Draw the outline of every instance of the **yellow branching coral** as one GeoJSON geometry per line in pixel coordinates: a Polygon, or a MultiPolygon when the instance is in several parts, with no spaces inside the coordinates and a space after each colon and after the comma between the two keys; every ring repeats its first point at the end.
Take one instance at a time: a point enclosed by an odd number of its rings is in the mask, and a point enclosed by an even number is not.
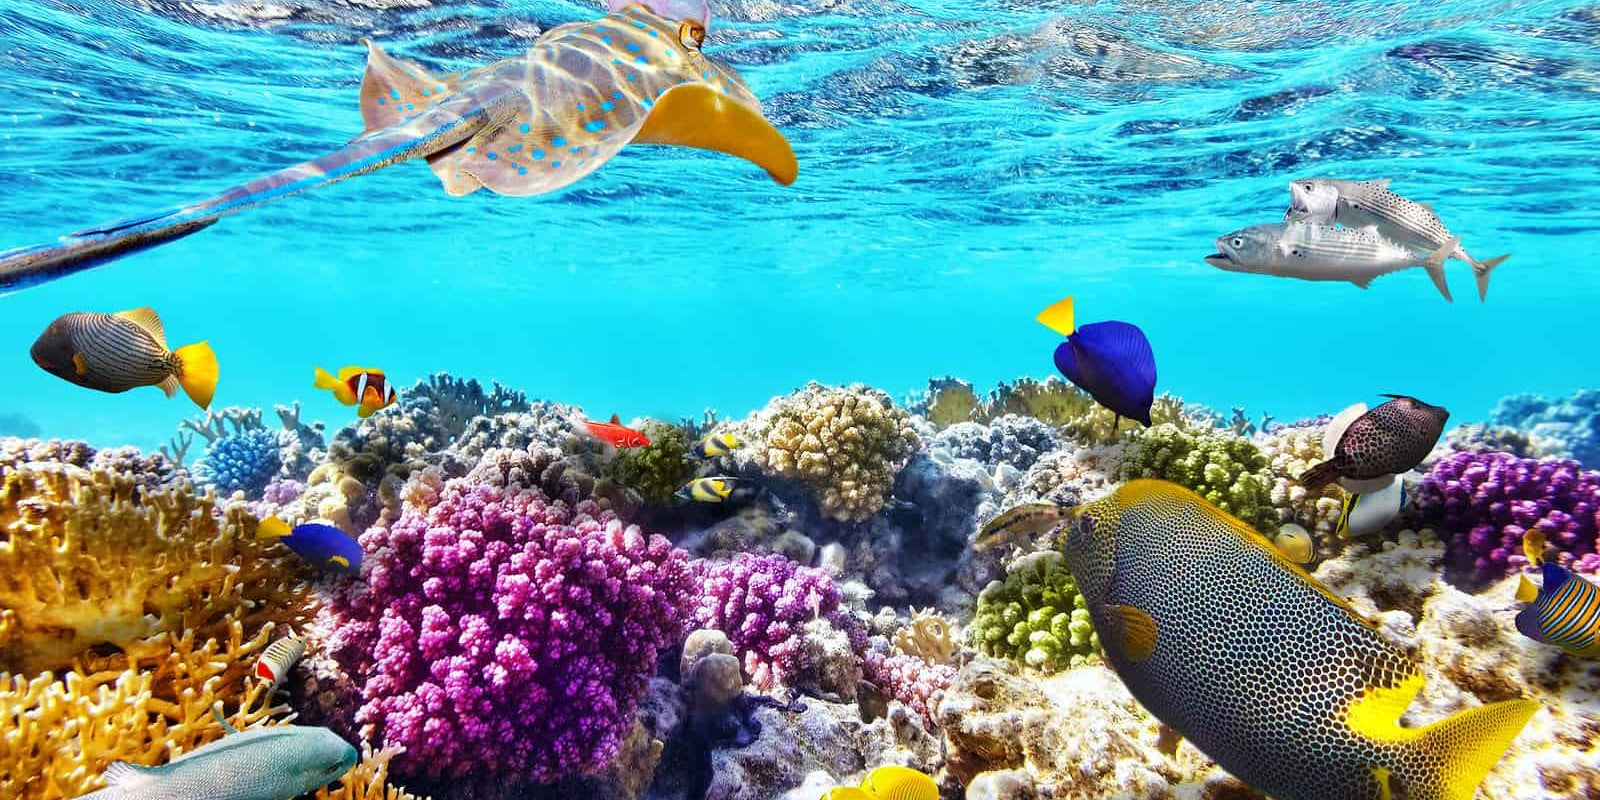
{"type": "Polygon", "coordinates": [[[318,800],[415,800],[413,795],[387,782],[388,765],[390,760],[402,751],[387,749],[374,751],[364,746],[361,761],[338,781],[319,790],[315,796],[318,800]]]}
{"type": "Polygon", "coordinates": [[[766,471],[807,484],[817,492],[818,505],[824,516],[843,521],[865,521],[882,508],[899,469],[921,444],[908,415],[884,393],[859,385],[846,388],[826,387],[814,382],[794,394],[774,399],[750,424],[753,460],[766,471]]]}
{"type": "Polygon", "coordinates": [[[202,639],[224,636],[229,614],[242,608],[244,625],[253,629],[263,621],[299,622],[304,615],[303,564],[275,544],[254,539],[255,520],[239,507],[219,512],[213,500],[184,493],[138,492],[134,477],[51,462],[8,462],[0,468],[0,670],[30,675],[65,667],[86,654],[102,659],[93,665],[101,669],[125,656],[136,661],[165,651],[164,633],[192,634],[202,639]]]}
{"type": "Polygon", "coordinates": [[[956,642],[957,634],[955,624],[930,610],[919,611],[913,608],[911,622],[896,632],[892,643],[900,653],[917,657],[934,664],[948,664],[959,648],[956,642]]]}
{"type": "Polygon", "coordinates": [[[926,408],[924,414],[933,425],[941,429],[960,422],[977,421],[982,413],[981,404],[971,384],[953,377],[930,379],[924,402],[926,408]]]}

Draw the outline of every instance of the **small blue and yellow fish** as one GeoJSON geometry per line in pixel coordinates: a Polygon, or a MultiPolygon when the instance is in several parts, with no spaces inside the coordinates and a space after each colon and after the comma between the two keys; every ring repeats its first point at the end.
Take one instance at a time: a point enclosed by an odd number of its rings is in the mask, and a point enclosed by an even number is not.
{"type": "Polygon", "coordinates": [[[676,496],[682,499],[705,503],[713,503],[736,502],[750,499],[756,490],[746,481],[739,478],[723,476],[700,477],[689,482],[677,492],[676,496]]]}
{"type": "Polygon", "coordinates": [[[1075,385],[1087,392],[1098,402],[1115,413],[1113,432],[1123,416],[1147,425],[1151,425],[1150,410],[1153,403],[1156,371],[1152,348],[1141,329],[1129,323],[1117,321],[1106,321],[1075,327],[1073,298],[1069,296],[1046,309],[1037,316],[1037,321],[1068,338],[1055,350],[1054,361],[1059,371],[1075,385]]]}
{"type": "Polygon", "coordinates": [[[1530,639],[1557,647],[1575,656],[1586,658],[1600,658],[1600,588],[1543,558],[1545,539],[1543,533],[1535,529],[1525,533],[1523,542],[1524,552],[1531,564],[1541,567],[1543,586],[1535,586],[1525,575],[1521,577],[1516,597],[1520,601],[1533,603],[1517,614],[1515,627],[1530,639]]]}
{"type": "Polygon", "coordinates": [[[264,539],[275,538],[311,564],[321,569],[349,573],[359,573],[363,552],[358,542],[333,525],[323,522],[311,522],[291,527],[278,517],[268,517],[259,523],[257,537],[264,539]]]}
{"type": "Polygon", "coordinates": [[[730,455],[733,451],[744,446],[745,442],[737,434],[731,433],[711,434],[701,439],[691,446],[690,452],[699,458],[712,458],[730,455]]]}
{"type": "Polygon", "coordinates": [[[907,767],[890,765],[876,768],[870,772],[859,787],[840,787],[832,789],[822,795],[821,800],[938,800],[939,795],[937,783],[928,775],[907,767]]]}
{"type": "Polygon", "coordinates": [[[314,387],[329,390],[340,403],[347,406],[357,406],[359,418],[367,418],[377,411],[395,404],[398,399],[397,392],[380,369],[349,366],[340,369],[337,378],[320,367],[314,367],[314,387]]]}

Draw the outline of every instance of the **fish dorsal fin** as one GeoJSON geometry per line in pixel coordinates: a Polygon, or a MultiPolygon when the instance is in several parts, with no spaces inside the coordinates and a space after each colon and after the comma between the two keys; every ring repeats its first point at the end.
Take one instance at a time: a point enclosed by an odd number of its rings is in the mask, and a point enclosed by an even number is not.
{"type": "Polygon", "coordinates": [[[422,112],[456,91],[458,86],[451,75],[444,79],[437,78],[415,62],[390,57],[376,42],[363,38],[361,42],[369,49],[367,65],[360,92],[360,108],[367,133],[388,128],[422,112]]]}
{"type": "Polygon", "coordinates": [[[1519,602],[1532,602],[1537,599],[1539,591],[1538,587],[1529,580],[1526,575],[1521,575],[1515,597],[1519,602]]]}
{"type": "Polygon", "coordinates": [[[1538,566],[1543,564],[1543,552],[1546,540],[1543,532],[1535,528],[1527,530],[1524,535],[1522,543],[1524,554],[1531,564],[1538,566]]]}
{"type": "Polygon", "coordinates": [[[1036,321],[1044,325],[1062,336],[1071,336],[1075,330],[1074,307],[1073,296],[1068,296],[1043,310],[1036,317],[1036,321]]]}
{"type": "Polygon", "coordinates": [[[620,425],[620,419],[618,413],[613,413],[609,420],[609,424],[616,425],[620,425]]]}
{"type": "Polygon", "coordinates": [[[1372,182],[1378,189],[1387,189],[1391,183],[1392,179],[1388,178],[1373,180],[1372,182]]]}
{"type": "Polygon", "coordinates": [[[126,789],[131,789],[151,783],[159,777],[160,773],[158,768],[147,767],[135,765],[122,761],[115,761],[108,766],[101,775],[108,786],[126,789]]]}
{"type": "Polygon", "coordinates": [[[1368,411],[1366,403],[1356,403],[1339,412],[1329,423],[1325,431],[1323,444],[1324,458],[1330,458],[1334,457],[1337,445],[1353,422],[1368,411]]]}
{"type": "Polygon", "coordinates": [[[761,114],[706,84],[690,83],[672,87],[657,100],[633,140],[638,143],[672,145],[718,151],[744,159],[764,169],[777,183],[791,185],[798,175],[798,163],[789,142],[761,114]]]}
{"type": "Polygon", "coordinates": [[[1107,605],[1107,611],[1111,614],[1113,633],[1119,650],[1131,661],[1138,662],[1146,660],[1153,654],[1159,638],[1159,629],[1153,618],[1146,612],[1136,607],[1127,605],[1107,605]]]}
{"type": "Polygon", "coordinates": [[[167,348],[166,340],[163,323],[154,309],[149,306],[118,312],[114,315],[134,323],[151,335],[160,347],[167,348]]]}
{"type": "Polygon", "coordinates": [[[274,516],[262,519],[258,525],[257,538],[262,539],[280,539],[289,536],[292,532],[290,525],[281,519],[274,516]]]}
{"type": "Polygon", "coordinates": [[[1437,215],[1434,209],[1431,205],[1431,203],[1425,202],[1420,202],[1416,204],[1425,210],[1436,217],[1437,215]]]}
{"type": "Polygon", "coordinates": [[[338,379],[343,383],[365,371],[364,368],[356,366],[347,366],[340,369],[338,373],[338,379]]]}

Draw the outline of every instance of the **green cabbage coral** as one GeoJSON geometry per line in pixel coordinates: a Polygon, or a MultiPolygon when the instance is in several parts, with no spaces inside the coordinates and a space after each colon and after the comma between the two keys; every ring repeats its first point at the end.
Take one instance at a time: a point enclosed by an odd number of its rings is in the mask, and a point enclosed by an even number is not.
{"type": "Polygon", "coordinates": [[[1273,480],[1266,457],[1250,440],[1224,433],[1195,433],[1171,424],[1161,424],[1144,431],[1126,447],[1121,468],[1122,479],[1157,478],[1180,484],[1194,491],[1219,508],[1232,514],[1270,537],[1279,527],[1281,518],[1271,499],[1273,480]]]}
{"type": "Polygon", "coordinates": [[[661,506],[670,504],[675,493],[694,476],[696,464],[689,451],[691,443],[683,427],[652,421],[641,426],[641,431],[652,442],[646,447],[619,450],[605,468],[606,477],[637,494],[647,504],[661,506]]]}
{"type": "Polygon", "coordinates": [[[1083,665],[1099,655],[1100,646],[1086,604],[1060,554],[1055,552],[1040,552],[1014,562],[1003,581],[992,582],[979,596],[973,621],[970,627],[975,644],[984,654],[1011,659],[1048,673],[1083,665]]]}

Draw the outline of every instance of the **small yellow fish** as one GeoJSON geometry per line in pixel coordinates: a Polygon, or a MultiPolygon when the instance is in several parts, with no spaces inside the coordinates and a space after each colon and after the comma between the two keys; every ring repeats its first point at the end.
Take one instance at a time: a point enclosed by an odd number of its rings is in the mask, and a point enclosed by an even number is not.
{"type": "Polygon", "coordinates": [[[889,765],[878,767],[870,772],[859,787],[837,787],[823,794],[819,800],[938,800],[939,795],[937,783],[926,774],[904,766],[889,765]]]}
{"type": "Polygon", "coordinates": [[[1048,499],[1024,504],[1009,509],[990,520],[980,531],[973,544],[973,550],[984,551],[1002,544],[1017,543],[1026,538],[1045,532],[1059,525],[1069,509],[1048,499]]]}
{"type": "Polygon", "coordinates": [[[319,367],[315,367],[315,388],[330,390],[336,400],[345,406],[358,406],[358,417],[367,418],[377,411],[395,404],[399,397],[381,369],[348,366],[341,369],[336,377],[319,367]]]}
{"type": "Polygon", "coordinates": [[[740,478],[721,476],[714,476],[695,479],[683,486],[676,494],[679,498],[705,503],[722,503],[731,499],[743,499],[749,493],[740,478]]]}
{"type": "Polygon", "coordinates": [[[711,458],[729,455],[735,450],[741,447],[746,443],[736,434],[732,433],[710,434],[692,445],[691,452],[701,458],[711,458]]]}

